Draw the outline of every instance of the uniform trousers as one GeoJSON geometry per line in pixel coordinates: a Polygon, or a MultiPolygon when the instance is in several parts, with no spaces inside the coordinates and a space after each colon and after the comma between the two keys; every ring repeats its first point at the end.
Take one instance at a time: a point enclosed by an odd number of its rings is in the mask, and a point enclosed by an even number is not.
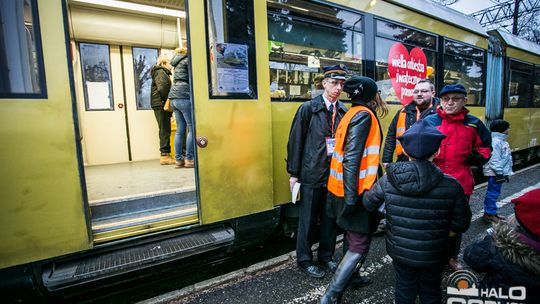
{"type": "Polygon", "coordinates": [[[318,258],[319,262],[327,262],[331,260],[335,251],[337,226],[335,219],[328,217],[325,206],[327,197],[327,187],[317,188],[312,188],[301,184],[300,191],[299,213],[296,252],[298,264],[314,261],[311,249],[312,244],[319,241],[318,254],[318,258]],[[318,238],[316,235],[316,227],[318,222],[320,222],[320,232],[318,238]]]}

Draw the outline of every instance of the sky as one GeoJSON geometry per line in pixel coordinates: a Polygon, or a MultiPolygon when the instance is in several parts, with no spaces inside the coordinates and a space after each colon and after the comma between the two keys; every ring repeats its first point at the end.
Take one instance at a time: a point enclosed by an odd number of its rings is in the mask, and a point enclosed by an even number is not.
{"type": "Polygon", "coordinates": [[[454,4],[449,6],[450,7],[465,14],[470,14],[494,5],[496,4],[488,0],[460,0],[454,4]]]}

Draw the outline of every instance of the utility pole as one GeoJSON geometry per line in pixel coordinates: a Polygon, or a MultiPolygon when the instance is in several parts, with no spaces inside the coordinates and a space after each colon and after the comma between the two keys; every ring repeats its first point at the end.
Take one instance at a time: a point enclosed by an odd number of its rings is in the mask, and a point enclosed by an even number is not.
{"type": "Polygon", "coordinates": [[[512,34],[517,35],[518,35],[518,25],[519,9],[519,5],[521,1],[522,0],[515,0],[513,14],[513,23],[512,34]]]}

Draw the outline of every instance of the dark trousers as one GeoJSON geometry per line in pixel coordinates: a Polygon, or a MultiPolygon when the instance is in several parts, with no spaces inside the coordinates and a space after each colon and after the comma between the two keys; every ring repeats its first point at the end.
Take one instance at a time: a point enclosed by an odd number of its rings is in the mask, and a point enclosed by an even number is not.
{"type": "Polygon", "coordinates": [[[170,141],[171,131],[171,121],[172,113],[165,111],[161,108],[153,108],[154,113],[156,120],[158,124],[159,131],[160,151],[163,154],[169,154],[171,151],[170,141]]]}
{"type": "Polygon", "coordinates": [[[443,265],[442,264],[435,267],[425,268],[414,268],[395,261],[393,263],[395,274],[395,304],[414,304],[417,296],[418,295],[422,304],[441,304],[442,302],[441,282],[442,278],[443,265]]]}
{"type": "MultiPolygon", "coordinates": [[[[449,258],[456,258],[456,260],[458,255],[459,255],[461,243],[462,241],[462,234],[457,232],[454,236],[450,236],[448,240],[449,244],[448,255],[449,253],[449,258]]],[[[466,196],[467,202],[469,202],[470,198],[470,196],[466,196]]]]}
{"type": "Polygon", "coordinates": [[[299,214],[296,251],[298,263],[314,261],[311,249],[312,244],[319,241],[318,256],[318,261],[328,261],[332,258],[335,251],[337,226],[334,219],[327,216],[325,207],[327,195],[327,188],[312,188],[301,185],[300,191],[299,214]],[[320,234],[319,239],[315,236],[317,221],[320,220],[320,234]]]}

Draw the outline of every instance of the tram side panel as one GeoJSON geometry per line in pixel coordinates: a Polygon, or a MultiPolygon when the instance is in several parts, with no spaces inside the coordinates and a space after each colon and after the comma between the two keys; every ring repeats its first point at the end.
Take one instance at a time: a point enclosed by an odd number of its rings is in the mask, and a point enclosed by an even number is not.
{"type": "Polygon", "coordinates": [[[2,145],[0,156],[0,166],[2,170],[0,177],[0,193],[2,193],[2,211],[0,215],[0,268],[12,266],[91,248],[87,223],[86,207],[83,201],[77,158],[76,140],[68,66],[70,55],[66,53],[65,33],[62,1],[52,1],[46,5],[42,2],[31,1],[31,5],[38,8],[32,12],[39,16],[39,27],[35,26],[36,32],[35,39],[41,39],[42,49],[36,48],[36,52],[42,52],[44,74],[46,79],[41,79],[41,88],[46,90],[46,96],[35,98],[21,94],[20,98],[1,98],[2,106],[0,110],[0,125],[2,145]]]}

